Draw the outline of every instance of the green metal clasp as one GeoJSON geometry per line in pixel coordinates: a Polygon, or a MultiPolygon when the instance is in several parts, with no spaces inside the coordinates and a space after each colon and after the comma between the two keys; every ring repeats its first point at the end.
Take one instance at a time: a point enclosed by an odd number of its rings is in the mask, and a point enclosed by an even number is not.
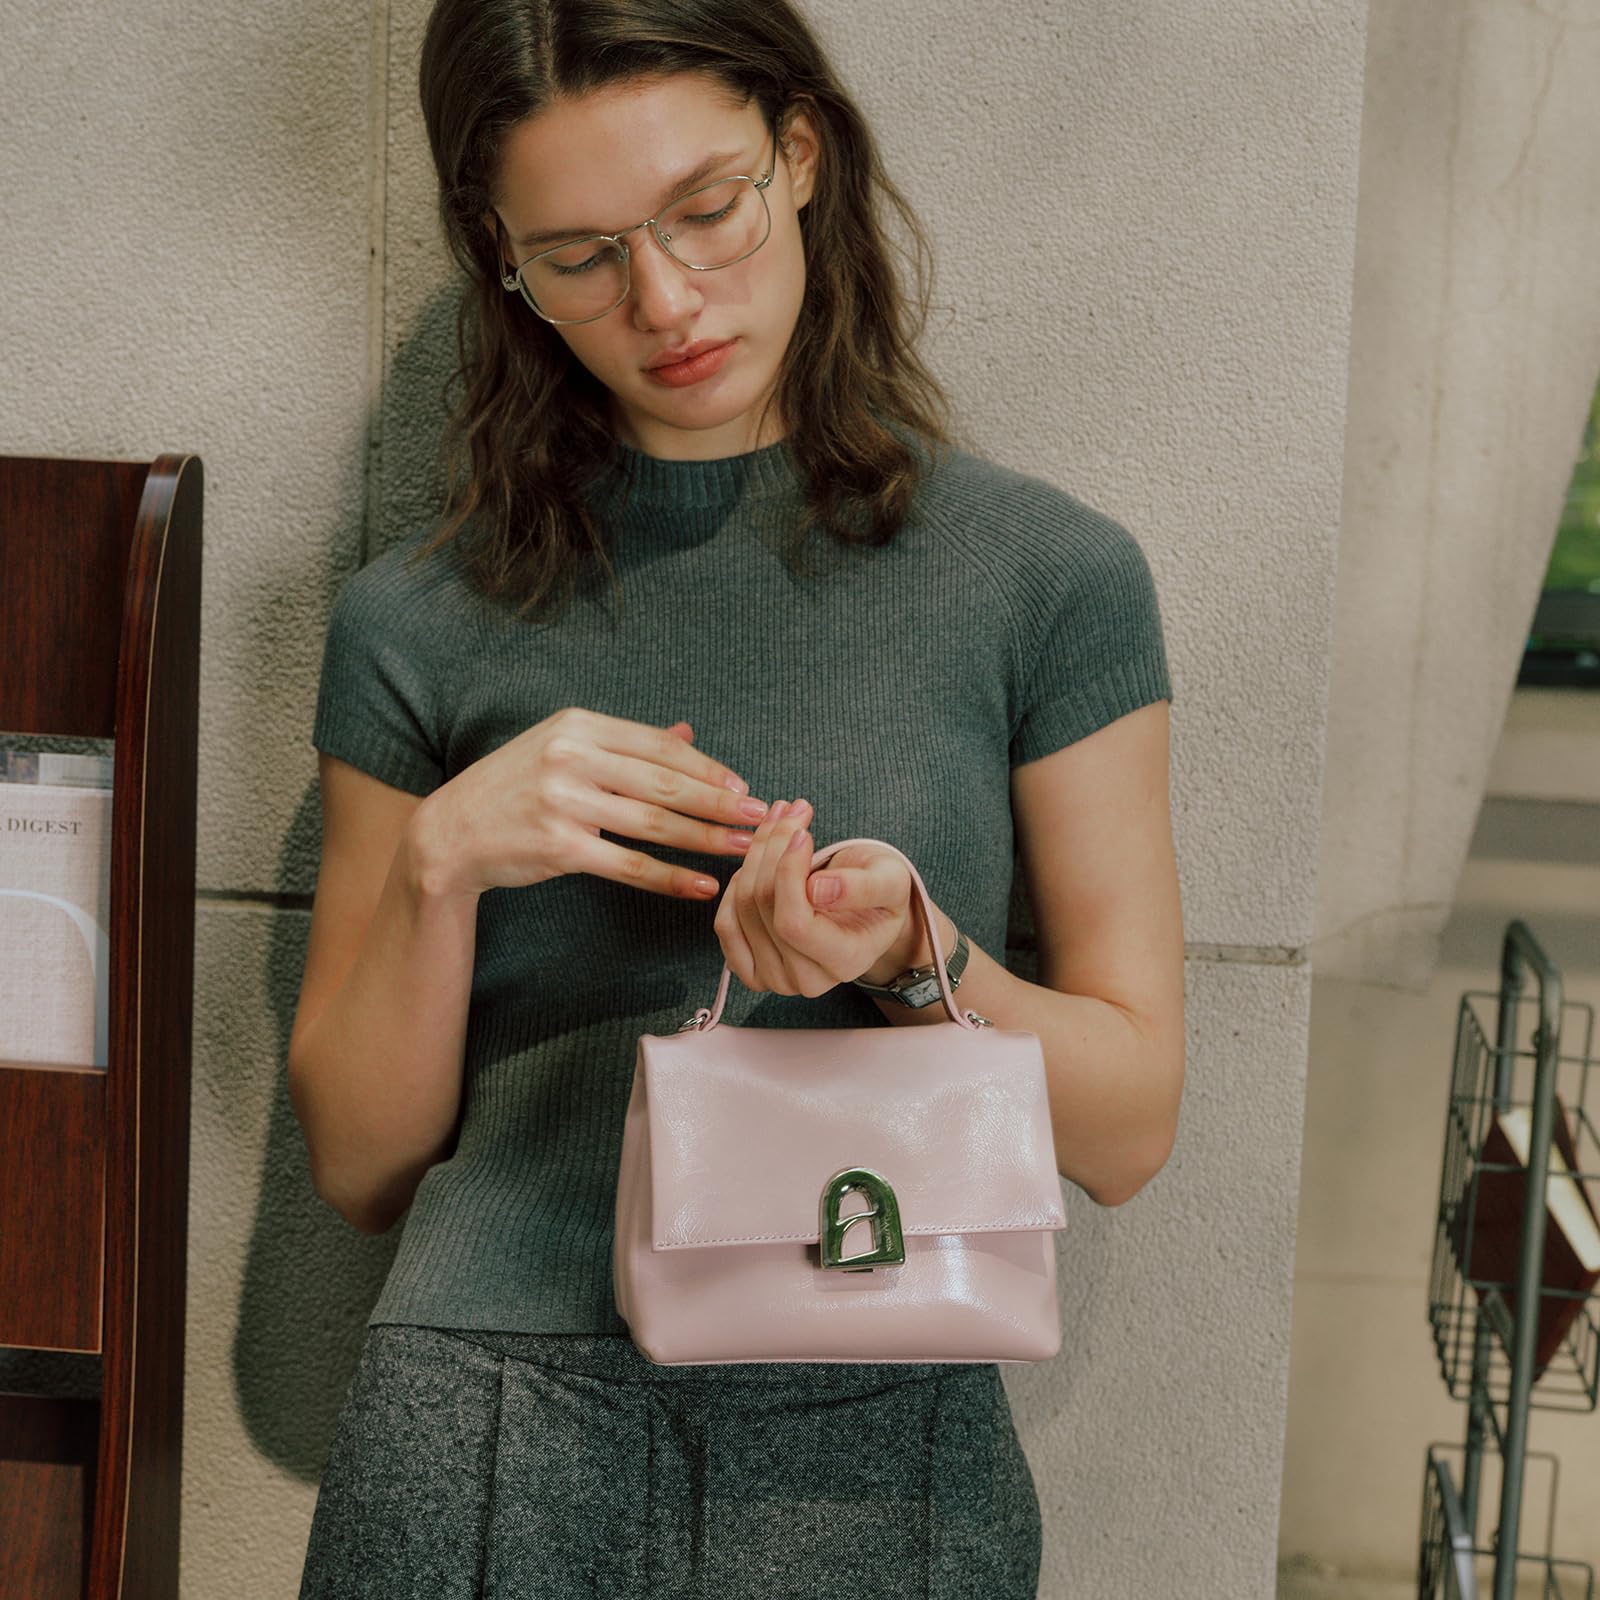
{"type": "Polygon", "coordinates": [[[871,1271],[875,1266],[904,1264],[905,1254],[897,1197],[887,1180],[878,1172],[861,1166],[839,1170],[823,1186],[820,1199],[819,1232],[820,1266],[847,1271],[871,1271]],[[845,1233],[853,1223],[871,1223],[876,1238],[872,1249],[845,1257],[842,1250],[845,1233]],[[869,1202],[870,1210],[841,1218],[839,1211],[844,1194],[859,1189],[869,1202]]]}

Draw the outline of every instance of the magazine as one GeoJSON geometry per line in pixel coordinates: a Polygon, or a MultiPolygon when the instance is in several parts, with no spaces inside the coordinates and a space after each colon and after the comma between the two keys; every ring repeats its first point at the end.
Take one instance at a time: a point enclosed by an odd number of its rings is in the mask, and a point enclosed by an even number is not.
{"type": "Polygon", "coordinates": [[[112,757],[0,747],[0,1060],[104,1068],[107,1064],[109,1013],[109,923],[112,757]]]}

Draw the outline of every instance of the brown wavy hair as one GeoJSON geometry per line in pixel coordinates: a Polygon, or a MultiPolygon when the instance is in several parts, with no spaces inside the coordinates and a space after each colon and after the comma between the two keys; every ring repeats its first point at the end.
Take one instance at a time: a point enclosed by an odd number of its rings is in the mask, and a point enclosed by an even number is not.
{"type": "Polygon", "coordinates": [[[439,185],[440,216],[450,251],[466,276],[457,316],[457,366],[446,387],[461,386],[443,433],[446,483],[441,525],[419,557],[455,539],[473,577],[487,595],[516,602],[521,616],[541,615],[558,589],[557,610],[592,557],[617,581],[584,495],[593,478],[618,459],[607,390],[577,359],[553,329],[501,286],[497,241],[482,221],[493,207],[503,140],[509,129],[557,101],[622,80],[692,71],[710,74],[742,105],[754,98],[780,136],[797,106],[810,113],[821,143],[818,182],[799,216],[806,270],[803,304],[756,434],[775,400],[790,431],[784,437],[805,495],[805,513],[786,555],[792,567],[813,526],[847,544],[884,545],[893,538],[931,461],[920,445],[957,445],[948,397],[913,348],[927,321],[934,268],[928,242],[909,204],[886,174],[870,130],[806,23],[786,0],[435,0],[420,54],[420,97],[439,185]],[[908,298],[892,268],[892,249],[915,267],[916,296],[908,298]],[[910,251],[892,243],[883,222],[891,208],[910,236],[910,251]]]}

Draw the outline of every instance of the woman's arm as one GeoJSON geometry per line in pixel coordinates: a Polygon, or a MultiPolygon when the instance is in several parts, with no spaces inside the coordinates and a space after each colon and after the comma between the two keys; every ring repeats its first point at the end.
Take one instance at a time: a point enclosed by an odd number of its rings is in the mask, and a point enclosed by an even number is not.
{"type": "MultiPolygon", "coordinates": [[[[1169,804],[1169,705],[1162,699],[1125,715],[1088,736],[1012,771],[1012,803],[1021,859],[1037,924],[1039,984],[1025,981],[973,944],[955,998],[999,1026],[1038,1034],[1045,1058],[1058,1170],[1103,1206],[1118,1205],[1133,1197],[1165,1164],[1175,1139],[1185,1064],[1183,927],[1169,804]]],[[[878,983],[933,958],[914,910],[905,941],[864,976],[878,983]]],[[[874,996],[881,1013],[895,1025],[916,1026],[949,1020],[941,1003],[915,1009],[874,996]]],[[[936,909],[936,925],[947,957],[956,935],[950,918],[936,909]]]]}
{"type": "Polygon", "coordinates": [[[323,811],[323,843],[306,965],[288,1052],[288,1090],[307,1142],[315,1192],[360,1231],[381,1234],[406,1210],[425,1171],[449,1152],[460,1103],[465,1033],[475,949],[477,895],[439,892],[433,875],[428,802],[324,754],[319,757],[323,811]]]}

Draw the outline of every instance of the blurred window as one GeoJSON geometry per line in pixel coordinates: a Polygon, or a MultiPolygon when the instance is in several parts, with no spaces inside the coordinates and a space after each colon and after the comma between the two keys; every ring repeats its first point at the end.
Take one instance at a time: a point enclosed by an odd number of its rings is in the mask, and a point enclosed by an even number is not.
{"type": "Polygon", "coordinates": [[[1582,447],[1572,475],[1518,677],[1518,685],[1559,685],[1600,687],[1600,390],[1598,386],[1589,411],[1582,447]]]}

